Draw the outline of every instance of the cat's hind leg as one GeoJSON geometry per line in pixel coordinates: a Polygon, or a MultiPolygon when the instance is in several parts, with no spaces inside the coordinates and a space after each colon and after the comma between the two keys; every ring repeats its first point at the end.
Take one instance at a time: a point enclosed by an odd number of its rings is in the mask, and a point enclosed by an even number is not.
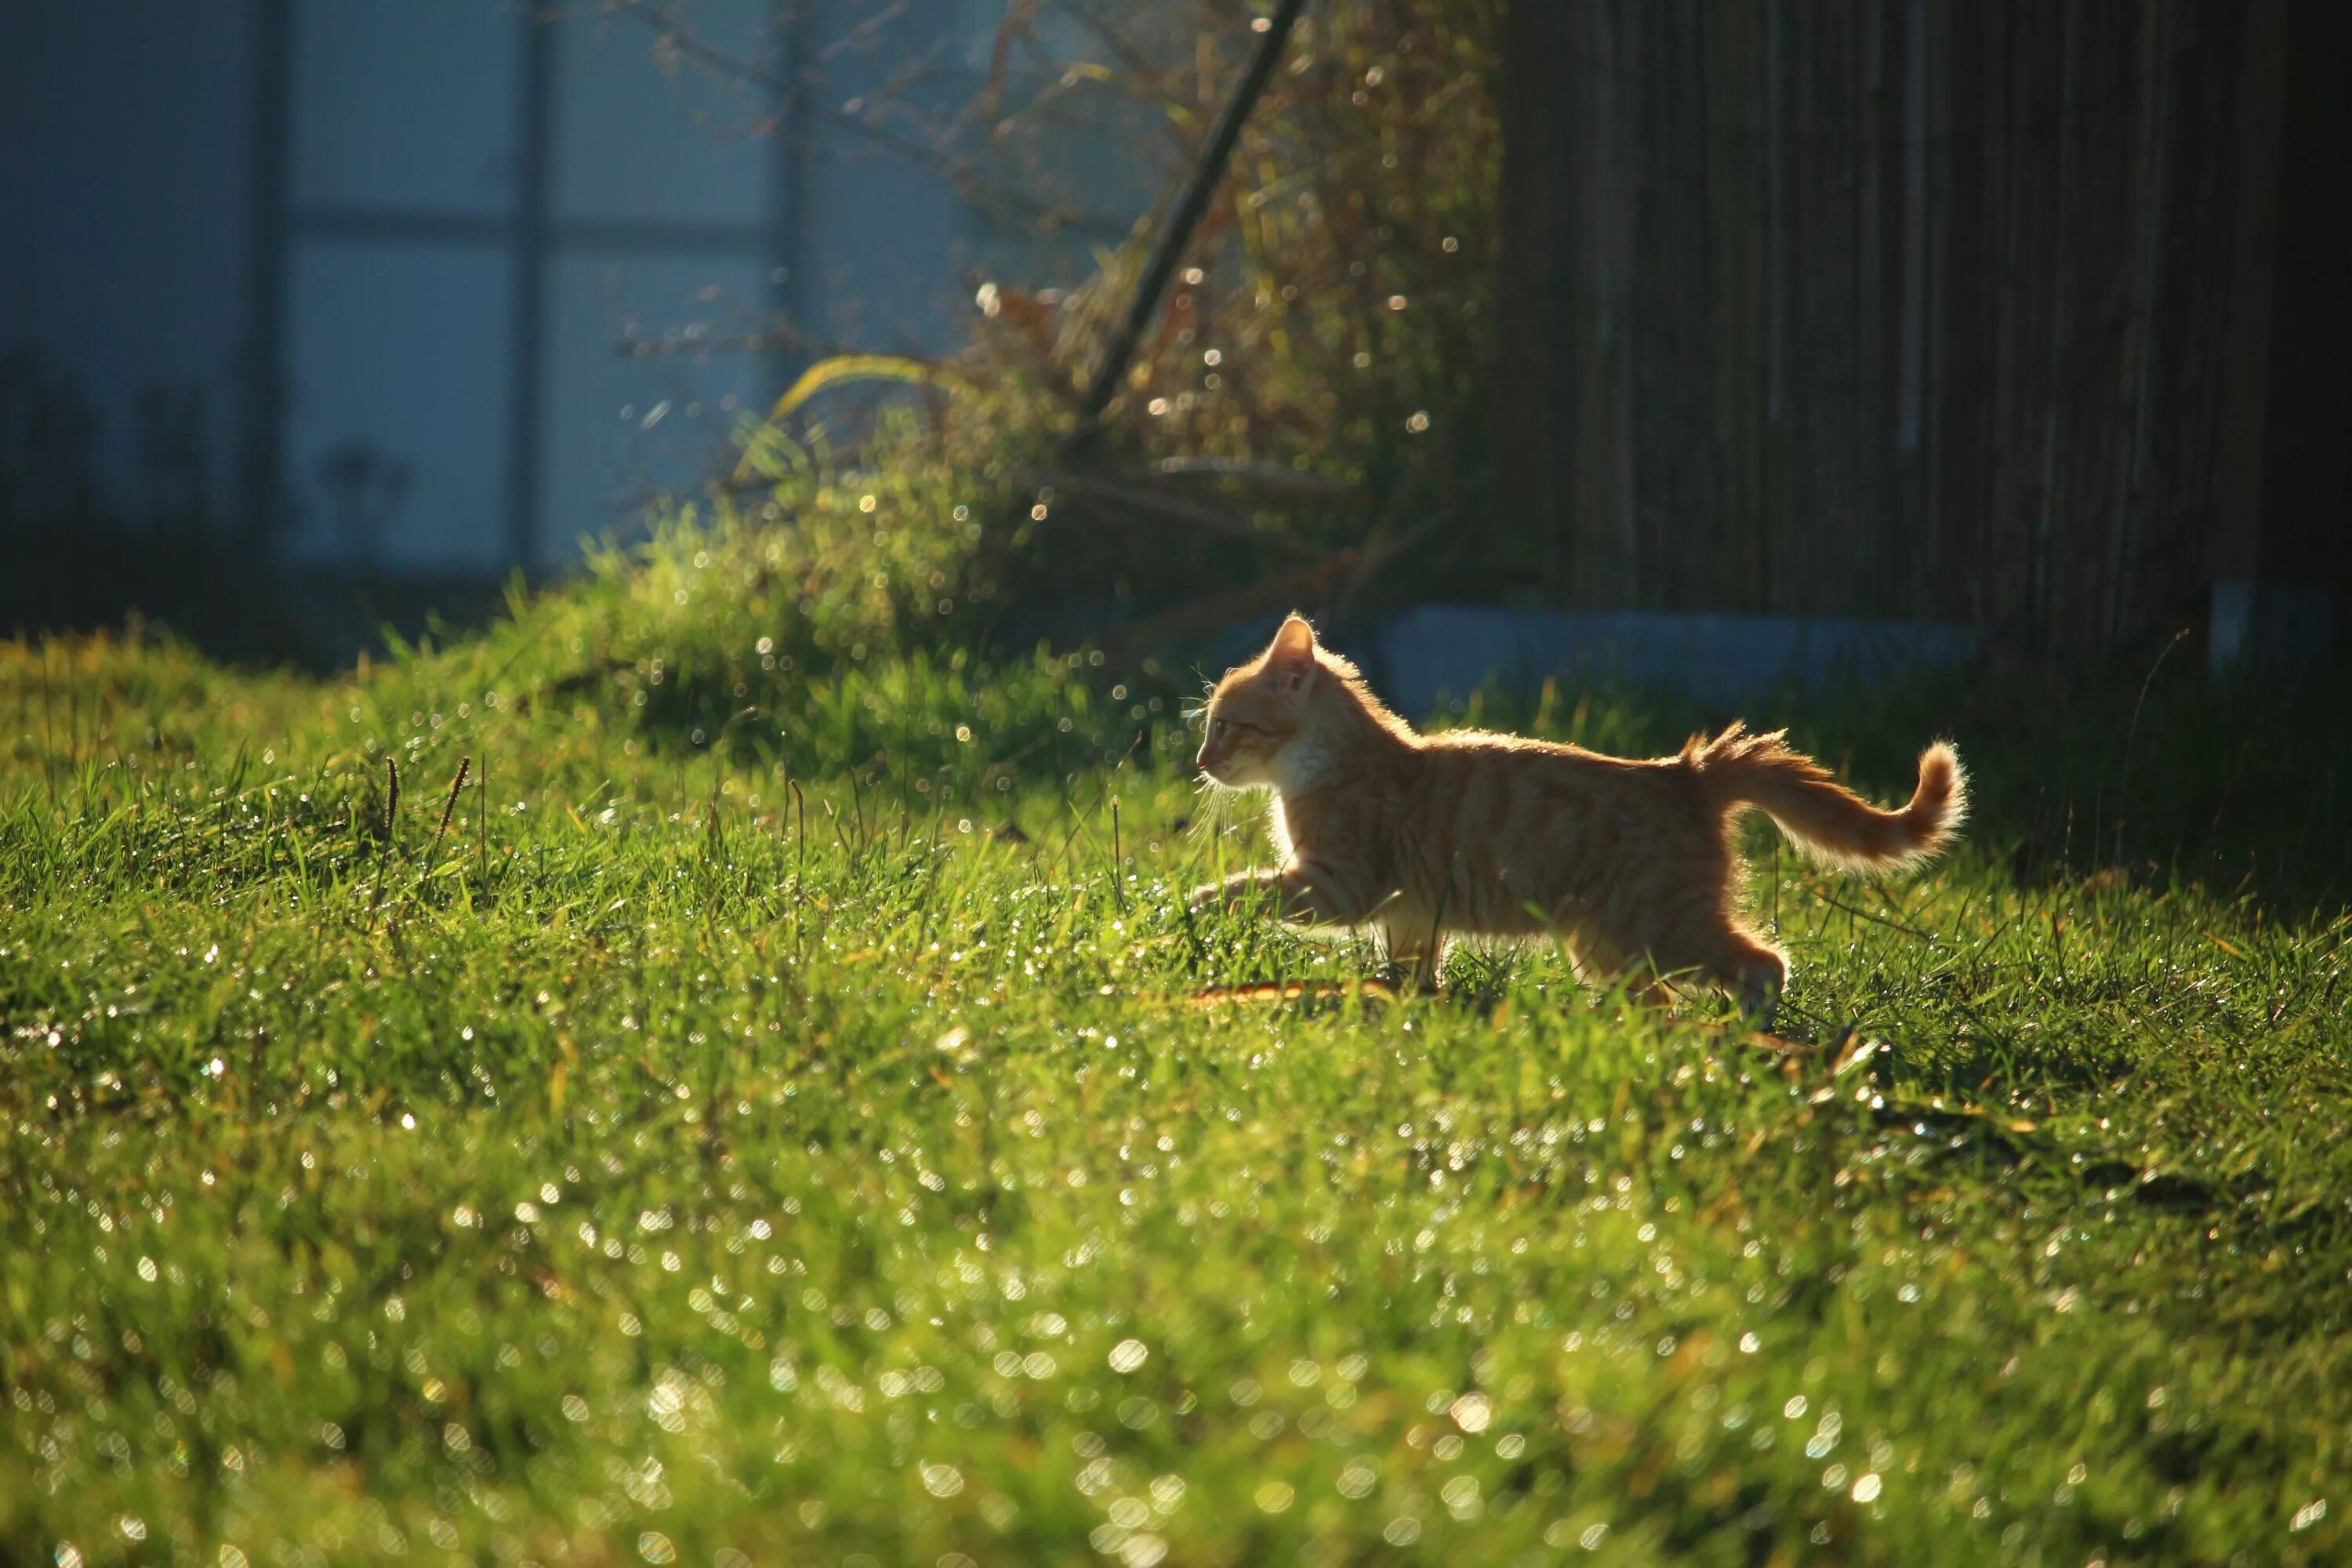
{"type": "Polygon", "coordinates": [[[1694,972],[1700,984],[1725,992],[1735,1000],[1743,1017],[1755,1028],[1769,1030],[1772,1026],[1780,997],[1787,984],[1789,966],[1785,954],[1727,919],[1718,930],[1708,932],[1682,955],[1684,967],[1694,972]]]}
{"type": "Polygon", "coordinates": [[[1717,905],[1688,900],[1667,920],[1650,925],[1636,969],[1662,976],[1680,991],[1694,986],[1730,995],[1752,1027],[1768,1030],[1788,982],[1788,956],[1740,922],[1739,918],[1717,905]]]}
{"type": "Polygon", "coordinates": [[[1657,966],[1645,958],[1632,956],[1589,931],[1560,932],[1559,944],[1578,981],[1591,990],[1604,992],[1621,985],[1628,1000],[1638,1006],[1665,1007],[1675,1000],[1657,966]]]}
{"type": "Polygon", "coordinates": [[[1428,921],[1393,920],[1381,922],[1381,931],[1390,963],[1397,969],[1401,988],[1433,995],[1438,990],[1438,976],[1444,952],[1444,934],[1428,921]]]}

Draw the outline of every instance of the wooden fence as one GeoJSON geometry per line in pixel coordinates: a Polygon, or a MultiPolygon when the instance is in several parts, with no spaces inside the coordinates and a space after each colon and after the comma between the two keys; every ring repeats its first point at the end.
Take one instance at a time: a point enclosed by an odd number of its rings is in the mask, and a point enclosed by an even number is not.
{"type": "Polygon", "coordinates": [[[1937,616],[1990,623],[2052,652],[2105,646],[2195,614],[2234,529],[2251,526],[2259,479],[2285,0],[1544,0],[1514,7],[1504,195],[1505,403],[1498,427],[1507,516],[1542,531],[1548,594],[1568,605],[1937,616]]]}

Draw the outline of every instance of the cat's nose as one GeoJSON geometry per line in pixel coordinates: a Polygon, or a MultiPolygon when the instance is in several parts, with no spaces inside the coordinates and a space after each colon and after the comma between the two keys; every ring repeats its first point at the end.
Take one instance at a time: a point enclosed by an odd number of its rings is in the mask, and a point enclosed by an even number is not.
{"type": "Polygon", "coordinates": [[[1210,773],[1210,748],[1205,742],[1196,753],[1195,762],[1196,771],[1204,774],[1210,773]]]}

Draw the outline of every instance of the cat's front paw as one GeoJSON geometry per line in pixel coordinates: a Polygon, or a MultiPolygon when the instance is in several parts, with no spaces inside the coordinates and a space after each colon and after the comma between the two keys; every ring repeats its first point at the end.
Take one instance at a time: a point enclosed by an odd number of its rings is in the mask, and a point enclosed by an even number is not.
{"type": "Polygon", "coordinates": [[[1221,912],[1262,906],[1276,893],[1276,886],[1257,875],[1244,873],[1226,879],[1223,882],[1207,884],[1195,889],[1188,898],[1188,907],[1192,913],[1221,912]]]}

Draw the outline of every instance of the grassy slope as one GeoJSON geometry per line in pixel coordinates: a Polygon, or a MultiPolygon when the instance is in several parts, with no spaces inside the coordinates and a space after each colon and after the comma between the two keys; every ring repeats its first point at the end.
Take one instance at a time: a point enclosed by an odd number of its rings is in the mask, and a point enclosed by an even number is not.
{"type": "MultiPolygon", "coordinates": [[[[1209,982],[1358,974],[1359,955],[1174,915],[1176,892],[1253,840],[1174,833],[1192,800],[1166,766],[1029,768],[1082,694],[1032,672],[880,677],[803,726],[804,835],[775,756],[668,745],[594,701],[482,700],[510,671],[444,657],[328,685],[221,674],[170,653],[86,647],[0,658],[0,1556],[13,1562],[1044,1563],[1935,1562],[2336,1561],[2352,1515],[2344,921],[2274,916],[2152,875],[2083,880],[2027,849],[2057,819],[2036,757],[1989,748],[1960,722],[1989,803],[1974,843],[1934,876],[1879,891],[1819,879],[1782,854],[1758,882],[1796,957],[1795,1026],[1826,1035],[1849,1019],[1890,1047],[1847,1072],[1779,1064],[1685,1019],[1591,1007],[1552,957],[1462,964],[1446,1000],[1201,1010],[1184,998],[1209,982]],[[921,751],[939,787],[845,779],[873,735],[921,751]],[[488,821],[470,785],[436,851],[435,826],[459,754],[490,763],[488,821]],[[408,784],[387,845],[380,755],[390,749],[408,784]],[[953,742],[973,689],[997,708],[953,742]]],[[[1620,741],[1646,733],[1641,713],[1595,709],[1554,727],[1620,741]]],[[[1902,728],[1860,767],[1882,789],[1918,731],[1902,728]]],[[[2269,811],[2233,772],[2225,810],[2269,811]]],[[[2183,756],[2231,745],[2184,731],[2183,756]]]]}

